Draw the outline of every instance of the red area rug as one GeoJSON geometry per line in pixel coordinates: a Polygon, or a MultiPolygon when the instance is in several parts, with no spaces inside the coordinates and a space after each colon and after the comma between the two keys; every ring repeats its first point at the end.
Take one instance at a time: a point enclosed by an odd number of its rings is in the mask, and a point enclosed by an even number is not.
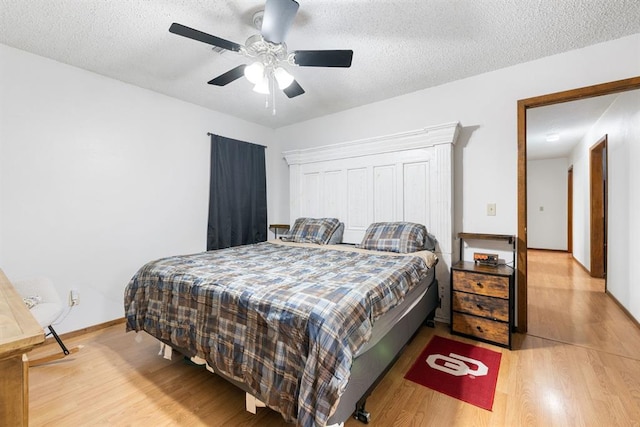
{"type": "Polygon", "coordinates": [[[495,391],[501,359],[501,353],[438,336],[434,336],[422,352],[410,370],[406,373],[405,378],[419,384],[445,394],[487,410],[492,410],[495,391]]]}

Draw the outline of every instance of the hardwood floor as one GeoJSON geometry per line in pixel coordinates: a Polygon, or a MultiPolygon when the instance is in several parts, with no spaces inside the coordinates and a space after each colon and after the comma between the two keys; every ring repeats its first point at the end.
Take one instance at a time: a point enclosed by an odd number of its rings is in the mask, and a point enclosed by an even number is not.
{"type": "Polygon", "coordinates": [[[640,358],[640,329],[620,308],[612,298],[605,294],[605,280],[592,278],[568,253],[548,251],[528,250],[529,285],[528,300],[529,327],[529,335],[550,339],[636,359],[640,358]]]}
{"type": "MultiPolygon", "coordinates": [[[[573,291],[564,277],[571,268],[561,256],[545,258],[547,254],[531,254],[529,271],[531,334],[525,335],[515,334],[513,351],[485,344],[477,344],[503,353],[493,411],[484,410],[403,379],[405,373],[434,334],[450,337],[447,326],[439,323],[435,329],[423,327],[368,400],[367,408],[372,414],[372,426],[640,426],[640,331],[613,302],[607,303],[601,291],[591,288],[597,284],[582,282],[573,291]],[[539,264],[544,267],[539,279],[533,273],[539,264]]],[[[244,394],[223,380],[201,368],[185,364],[175,353],[172,362],[158,357],[158,343],[148,335],[124,334],[124,324],[68,339],[67,345],[85,345],[80,352],[62,361],[30,369],[31,426],[85,426],[288,426],[277,413],[265,408],[258,409],[257,416],[244,411],[244,394]]],[[[32,357],[59,349],[54,345],[34,351],[32,357]]],[[[363,426],[357,420],[348,420],[347,427],[363,426]]],[[[461,341],[474,343],[459,337],[453,338],[461,341]]]]}

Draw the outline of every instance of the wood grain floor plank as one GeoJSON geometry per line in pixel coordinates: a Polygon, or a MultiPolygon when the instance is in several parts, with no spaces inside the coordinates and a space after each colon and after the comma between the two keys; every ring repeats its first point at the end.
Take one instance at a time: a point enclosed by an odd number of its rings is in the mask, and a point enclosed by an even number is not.
{"type": "MultiPolygon", "coordinates": [[[[610,426],[640,426],[640,331],[610,298],[579,267],[571,266],[565,254],[533,253],[530,257],[530,335],[514,335],[514,347],[512,351],[450,335],[446,325],[438,324],[435,329],[423,327],[367,401],[366,409],[372,413],[371,426],[610,426]],[[405,374],[434,334],[487,348],[503,353],[492,412],[486,411],[404,379],[405,374]]],[[[158,342],[145,334],[126,334],[122,323],[68,339],[67,345],[85,345],[80,352],[60,361],[30,369],[30,404],[31,426],[247,426],[290,426],[276,413],[264,407],[253,415],[244,410],[244,393],[225,381],[202,368],[185,363],[178,354],[170,361],[158,356],[158,342]]],[[[56,343],[35,350],[31,356],[57,351],[56,343]]],[[[347,420],[346,427],[363,426],[356,420],[347,420]]]]}

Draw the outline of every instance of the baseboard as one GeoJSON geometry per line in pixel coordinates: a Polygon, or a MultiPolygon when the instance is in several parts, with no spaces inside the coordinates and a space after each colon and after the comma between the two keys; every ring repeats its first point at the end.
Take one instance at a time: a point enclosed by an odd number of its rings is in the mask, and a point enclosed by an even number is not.
{"type": "MultiPolygon", "coordinates": [[[[74,331],[68,332],[63,334],[59,334],[61,339],[69,339],[89,333],[93,332],[110,327],[116,325],[125,323],[126,319],[124,317],[122,318],[116,319],[84,328],[74,331]]],[[[56,340],[52,337],[47,337],[44,344],[48,344],[56,340]]]]}
{"type": "Polygon", "coordinates": [[[618,299],[614,296],[607,290],[606,293],[621,309],[629,318],[636,326],[640,328],[640,323],[627,309],[627,308],[622,305],[618,299]]]}
{"type": "Polygon", "coordinates": [[[572,258],[578,266],[580,266],[591,278],[591,274],[589,270],[590,269],[588,269],[572,254],[572,258]]]}

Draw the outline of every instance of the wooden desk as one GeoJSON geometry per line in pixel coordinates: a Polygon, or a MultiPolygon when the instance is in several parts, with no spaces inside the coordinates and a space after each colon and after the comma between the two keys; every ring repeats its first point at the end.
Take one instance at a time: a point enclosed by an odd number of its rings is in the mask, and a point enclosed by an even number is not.
{"type": "Polygon", "coordinates": [[[24,303],[21,297],[0,268],[0,373],[0,425],[13,426],[28,426],[28,409],[29,405],[28,392],[28,361],[25,354],[34,347],[44,342],[44,330],[37,322],[24,303]]]}

